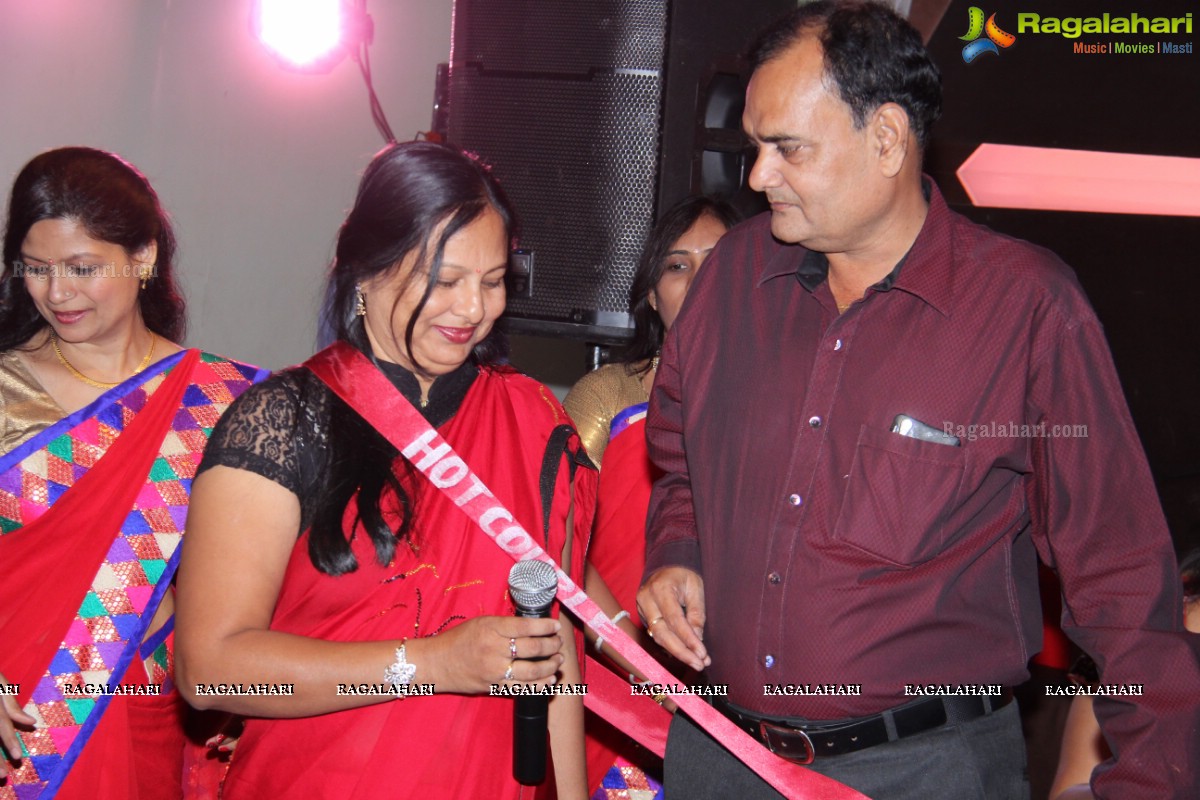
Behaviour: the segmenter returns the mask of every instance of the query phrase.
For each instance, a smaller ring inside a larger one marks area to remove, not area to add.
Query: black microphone
[[[515,698],[514,713],[513,776],[520,784],[532,786],[543,782],[546,774],[548,698],[544,696],[519,696]],[[545,562],[537,560],[525,560],[516,563],[511,569],[509,577],[509,590],[516,609],[516,616],[530,618],[547,618],[556,593],[558,580],[555,568]]]

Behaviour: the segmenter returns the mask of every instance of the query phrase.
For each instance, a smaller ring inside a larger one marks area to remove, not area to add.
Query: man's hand
[[[704,624],[706,620],[704,603],[703,580],[695,571],[682,567],[664,567],[654,572],[639,589],[637,596],[637,607],[646,624],[648,633],[674,657],[696,671],[701,671],[712,662],[702,642]]]

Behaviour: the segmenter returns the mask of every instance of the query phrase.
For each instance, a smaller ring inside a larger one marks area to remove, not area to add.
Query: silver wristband
[[[400,647],[395,650],[395,661],[384,670],[383,681],[399,691],[410,685],[417,669],[416,665],[408,663],[406,659],[406,646],[403,642]]]

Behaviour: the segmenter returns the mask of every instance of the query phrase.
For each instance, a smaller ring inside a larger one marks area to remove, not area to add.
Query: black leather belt
[[[872,716],[834,721],[779,719],[759,716],[747,710],[734,706],[720,698],[714,698],[714,706],[733,722],[777,755],[800,764],[810,764],[814,758],[847,754],[937,728],[950,722],[960,723],[989,714],[1007,705],[1012,699],[1012,692],[1006,689],[1001,696],[941,696],[922,698]]]

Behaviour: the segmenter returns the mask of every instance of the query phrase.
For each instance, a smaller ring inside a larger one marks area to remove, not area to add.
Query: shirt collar
[[[913,245],[901,262],[905,269],[897,275],[892,288],[906,292],[920,298],[944,316],[949,317],[953,306],[954,286],[956,276],[953,229],[954,217],[933,180],[928,176],[923,176],[923,184],[929,204],[928,212],[924,224]]]
[[[892,271],[873,287],[878,291],[901,290],[920,298],[945,316],[949,316],[953,292],[953,238],[951,234],[951,215],[939,190],[928,175],[922,177],[922,187],[929,203],[926,219],[913,245]],[[785,245],[776,251],[762,269],[759,285],[772,278],[793,274],[802,287],[811,293],[827,279],[828,259],[824,253],[807,250],[798,245]],[[798,253],[802,253],[799,265],[795,263]]]

